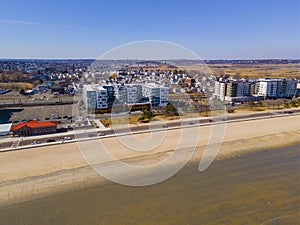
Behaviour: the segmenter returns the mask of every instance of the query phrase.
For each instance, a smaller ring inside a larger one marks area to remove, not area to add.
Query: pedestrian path
[[[95,124],[101,129],[105,130],[106,129],[107,129],[102,123],[99,119],[94,119]]]

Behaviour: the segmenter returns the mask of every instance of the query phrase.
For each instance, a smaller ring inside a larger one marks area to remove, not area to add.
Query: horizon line
[[[106,59],[88,58],[84,58],[86,57],[80,58],[58,58],[60,57],[54,58],[16,58],[2,57],[4,58],[0,58],[0,60],[95,60],[107,61],[114,60],[118,61],[133,60],[155,61],[168,60],[168,61],[173,60],[182,60],[199,61],[203,61],[207,60],[212,61],[221,60],[228,61],[239,60],[243,61],[258,60],[300,60],[300,58],[222,58],[198,59],[188,59],[184,58],[164,59],[129,59],[131,58],[125,59]]]

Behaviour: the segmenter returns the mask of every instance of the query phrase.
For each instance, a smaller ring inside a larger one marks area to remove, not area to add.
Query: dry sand
[[[76,143],[65,144],[45,147],[41,147],[11,152],[5,152],[0,154],[0,205],[5,204],[10,204],[35,198],[48,195],[55,192],[60,192],[72,190],[107,181],[91,169],[83,158]],[[224,141],[216,160],[218,160],[229,157],[234,157],[252,151],[291,145],[299,143],[300,129],[300,115],[294,115],[292,116],[230,123],[226,124],[226,128],[224,136]],[[121,144],[117,138],[108,138],[90,141],[84,143],[85,148],[99,144],[100,141],[109,148],[111,154],[117,158],[138,164],[142,162],[151,163],[168,156],[169,152],[175,147],[180,135],[180,130],[170,130],[162,134],[166,135],[162,143],[152,150],[148,152],[141,152],[131,151],[125,146]],[[210,136],[211,126],[200,127],[199,139],[197,144],[198,148],[191,160],[195,160],[199,161]],[[140,134],[135,136],[141,140],[149,137],[149,134]],[[197,132],[197,128],[187,128],[190,133]],[[103,163],[102,159],[96,159],[94,163]],[[188,146],[189,140],[184,140],[186,143],[186,147],[194,147]]]

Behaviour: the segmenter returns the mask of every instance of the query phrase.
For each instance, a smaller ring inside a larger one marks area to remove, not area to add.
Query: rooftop
[[[83,85],[84,89],[87,91],[95,91],[92,85]]]
[[[151,83],[147,83],[142,86],[144,86],[150,88],[165,88],[169,89],[169,88],[159,84]]]
[[[12,124],[13,123],[10,123],[6,124],[0,124],[0,133],[3,132],[9,132],[11,128]]]
[[[24,122],[20,123],[16,125],[13,125],[11,129],[12,131],[20,129],[26,126],[32,128],[43,127],[56,126],[57,124],[57,122],[55,121],[43,121],[41,122],[37,120],[30,120],[32,121]]]

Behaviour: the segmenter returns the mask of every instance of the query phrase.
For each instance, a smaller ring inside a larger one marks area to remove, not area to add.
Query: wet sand
[[[146,187],[128,187],[112,183],[101,177],[92,170],[83,159],[76,143],[44,147],[0,154],[0,224],[46,224],[198,224],[298,224],[300,208],[299,188],[300,184],[299,140],[300,132],[299,126],[300,116],[276,118],[227,124],[224,141],[217,157],[210,167],[202,173],[198,173],[198,165],[204,151],[204,147],[209,137],[210,127],[202,127],[197,148],[192,158],[182,171],[164,182]],[[114,137],[102,141],[111,147],[111,152],[118,158],[133,164],[153,163],[169,155],[178,136],[178,130],[172,130],[167,132],[165,141],[150,153],[138,152],[133,153],[122,147]],[[100,140],[86,142],[86,146],[98,144]],[[148,134],[141,134],[137,138],[143,138]],[[187,131],[192,132],[196,130],[192,128]]]
[[[145,187],[129,187],[107,182],[106,184],[96,185],[77,190],[71,189],[68,192],[0,208],[0,224],[4,225],[31,224],[58,224],[70,225],[81,224],[194,224],[231,224],[299,224],[300,218],[300,149],[300,145],[251,153],[238,157],[216,161],[203,173],[197,171],[198,163],[191,163],[173,177],[162,183]]]

